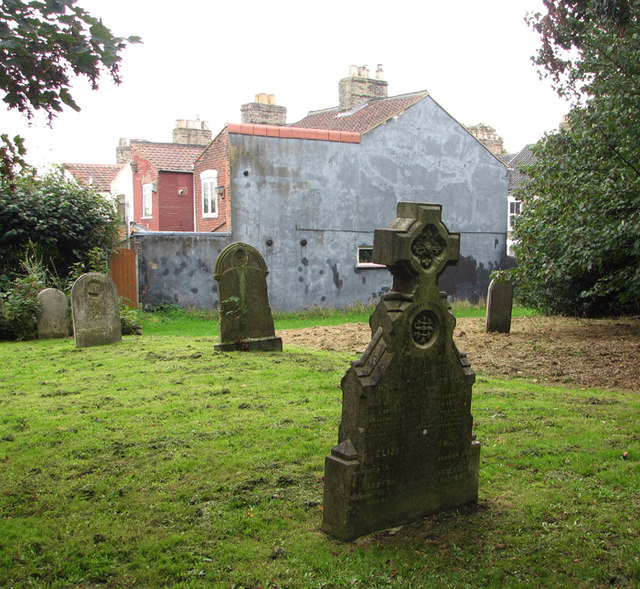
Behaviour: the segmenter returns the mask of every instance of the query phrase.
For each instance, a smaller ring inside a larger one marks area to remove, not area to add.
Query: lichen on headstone
[[[90,272],[79,277],[74,283],[71,293],[73,328],[75,340],[77,347],[86,347],[119,342],[122,338],[118,291],[112,279],[100,273]]]
[[[269,304],[266,278],[269,273],[266,264],[260,253],[250,245],[238,241],[224,248],[217,259],[214,270],[214,277],[218,283],[219,307],[220,343],[214,347],[218,351],[241,350],[249,350],[282,351],[282,339],[275,336],[272,313]]]

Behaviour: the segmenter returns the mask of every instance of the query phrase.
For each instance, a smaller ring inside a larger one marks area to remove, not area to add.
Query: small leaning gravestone
[[[259,252],[250,245],[240,242],[235,242],[224,248],[217,259],[214,269],[214,277],[218,284],[219,306],[220,344],[214,345],[217,351],[244,350],[282,351],[282,339],[275,336],[272,313],[269,304],[266,278],[268,271],[265,261]]]
[[[511,281],[504,279],[492,279],[488,289],[486,317],[486,332],[490,332],[509,333],[511,324],[513,299],[513,287]]]
[[[86,347],[107,344],[121,341],[121,322],[117,289],[112,279],[100,273],[92,272],[80,276],[74,283],[71,294],[73,327],[76,347]]]
[[[480,445],[472,431],[471,394],[475,376],[465,355],[458,351],[452,339],[455,320],[445,294],[437,289],[437,277],[448,264],[456,264],[459,257],[460,235],[449,232],[442,222],[440,205],[400,202],[396,219],[387,229],[375,230],[373,261],[387,266],[393,276],[392,290],[381,299],[370,319],[372,339],[360,360],[354,362],[342,380],[343,402],[338,442],[325,461],[323,519],[322,530],[346,542],[374,531],[414,521],[437,511],[475,502],[477,498]]]
[[[39,339],[62,338],[69,336],[69,306],[67,296],[61,290],[53,288],[46,288],[38,293],[37,300],[40,304],[37,314],[37,331]]]

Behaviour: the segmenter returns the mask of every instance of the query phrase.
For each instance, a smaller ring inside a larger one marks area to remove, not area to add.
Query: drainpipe
[[[192,164],[193,174],[193,187],[192,191],[193,195],[194,213],[193,212],[194,228],[194,232],[198,231],[197,230],[197,225],[196,202],[196,183],[195,166],[196,165]]]

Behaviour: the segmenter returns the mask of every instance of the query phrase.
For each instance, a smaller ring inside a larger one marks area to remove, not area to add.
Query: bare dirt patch
[[[476,372],[493,377],[518,377],[543,383],[560,384],[578,388],[596,388],[621,389],[640,392],[640,317],[596,320],[550,317],[513,318],[511,334],[486,333],[484,318],[460,318],[454,330],[454,339],[460,351],[466,352]],[[347,324],[338,326],[279,331],[277,335],[283,338],[285,344],[322,350],[363,352],[370,341],[370,328],[364,324]]]

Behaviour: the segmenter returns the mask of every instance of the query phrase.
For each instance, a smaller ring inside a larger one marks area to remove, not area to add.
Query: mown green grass
[[[196,337],[218,336],[218,316],[216,310],[194,310],[188,311],[175,307],[169,307],[157,312],[140,312],[140,319],[145,335],[178,335]],[[346,323],[367,323],[373,310],[373,306],[356,305],[347,310],[327,309],[318,307],[297,312],[273,312],[275,330],[296,329],[317,326],[325,326],[338,325]],[[473,305],[466,302],[454,302],[452,306],[456,317],[484,317],[487,309],[481,305]],[[535,315],[534,310],[517,306],[513,310],[513,316],[518,317]]]
[[[640,442],[638,436],[640,397],[630,393],[545,387],[521,381],[498,381],[479,374],[474,390],[475,431],[482,445],[479,504],[473,507],[436,515],[397,530],[377,533],[346,545],[321,533],[323,458],[336,442],[341,406],[340,378],[355,355],[286,348],[283,353],[216,353],[216,337],[131,336],[114,345],[76,350],[72,340],[0,343],[0,586],[219,587],[557,587],[640,586]]]

